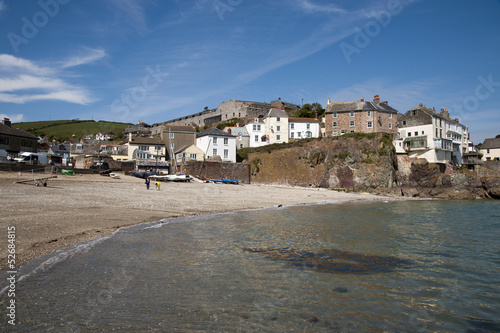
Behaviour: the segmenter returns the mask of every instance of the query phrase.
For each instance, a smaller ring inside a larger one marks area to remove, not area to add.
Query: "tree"
[[[496,138],[500,138],[500,134],[495,137]]]
[[[319,117],[324,114],[324,110],[325,111],[322,107],[320,103],[316,103],[310,104],[308,103],[303,105],[301,109],[297,110],[295,114],[296,117],[311,118],[315,118],[317,112],[318,117]]]

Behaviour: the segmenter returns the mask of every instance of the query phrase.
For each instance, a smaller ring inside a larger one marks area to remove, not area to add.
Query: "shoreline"
[[[7,270],[7,228],[14,225],[16,229],[16,265],[17,269],[36,258],[77,243],[88,241],[109,235],[121,228],[160,221],[164,219],[226,213],[241,211],[291,206],[353,202],[366,202],[408,200],[408,198],[400,198],[363,193],[348,193],[316,188],[303,188],[267,185],[241,185],[196,183],[177,183],[163,182],[160,191],[156,191],[153,186],[147,191],[143,179],[121,175],[120,180],[98,175],[59,176],[48,180],[47,187],[24,184],[14,184],[18,177],[16,172],[0,172],[0,195],[2,199],[2,214],[0,218],[0,230],[4,231],[0,243],[1,256],[0,271]]]

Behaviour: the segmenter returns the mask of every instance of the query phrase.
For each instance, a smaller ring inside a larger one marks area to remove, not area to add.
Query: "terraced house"
[[[444,107],[438,114],[434,108],[429,108],[422,104],[411,109],[403,115],[399,117],[399,128],[398,135],[394,141],[397,153],[406,153],[409,157],[416,158],[424,158],[430,163],[445,163],[449,162],[455,165],[462,165],[462,155],[468,151],[468,142],[469,135],[467,126],[460,124],[457,118],[451,119],[448,111]]]
[[[381,102],[377,94],[372,101],[365,101],[363,97],[357,101],[332,102],[328,101],[325,113],[325,136],[336,136],[348,133],[360,132],[365,133],[385,132],[390,133],[397,133],[397,117],[398,111],[388,105],[387,101]]]

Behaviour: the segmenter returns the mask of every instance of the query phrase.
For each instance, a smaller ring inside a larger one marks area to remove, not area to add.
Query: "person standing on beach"
[[[150,184],[150,180],[148,176],[145,181],[145,182],[147,189],[148,190],[149,190]]]
[[[161,184],[158,180],[155,184],[156,184],[156,190],[160,191],[160,188]]]

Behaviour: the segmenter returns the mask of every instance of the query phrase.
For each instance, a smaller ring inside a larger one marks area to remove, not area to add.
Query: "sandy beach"
[[[16,230],[16,268],[39,256],[76,243],[107,235],[122,227],[174,217],[200,215],[223,212],[291,205],[353,201],[394,200],[394,198],[360,193],[344,193],[325,189],[297,188],[257,185],[236,185],[190,182],[191,183],[162,183],[160,191],[156,191],[154,184],[147,190],[143,179],[122,175],[120,179],[114,179],[97,175],[59,176],[48,181],[47,187],[36,186],[32,183],[22,184],[13,184],[18,178],[17,173],[0,172],[0,194],[2,209],[0,224],[4,236],[0,235],[1,269],[7,269],[8,227],[14,226]],[[27,179],[32,175],[23,175],[21,179]]]

